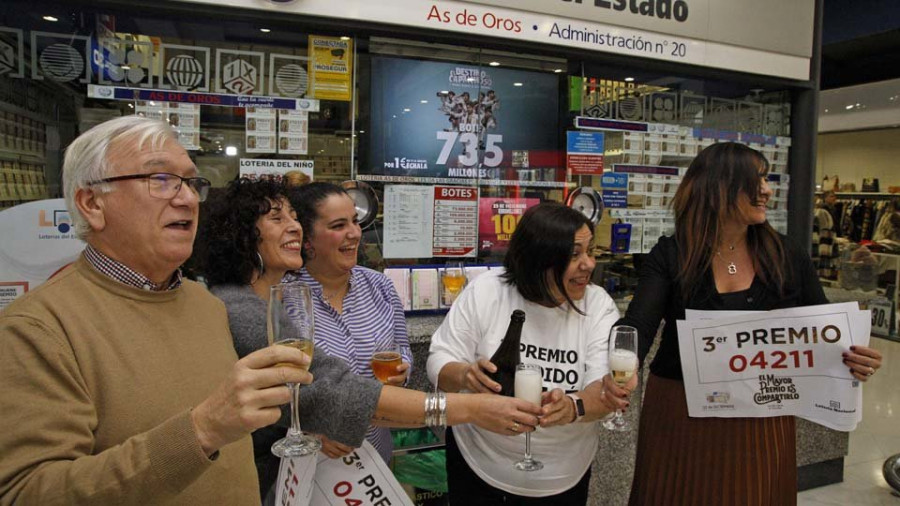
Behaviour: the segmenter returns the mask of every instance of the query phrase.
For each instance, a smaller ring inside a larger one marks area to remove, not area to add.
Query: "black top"
[[[624,317],[615,323],[637,327],[639,337],[639,359],[643,362],[653,342],[661,321],[665,320],[660,347],[650,367],[651,372],[660,377],[681,380],[682,376],[676,321],[685,319],[685,308],[700,310],[769,310],[828,303],[809,256],[785,237],[781,236],[786,252],[784,295],[773,288],[766,286],[757,276],[747,290],[722,294],[717,293],[712,272],[707,272],[686,305],[683,301],[680,285],[676,280],[678,269],[678,249],[674,237],[661,237],[657,244],[645,258],[639,272],[639,282],[633,299]]]

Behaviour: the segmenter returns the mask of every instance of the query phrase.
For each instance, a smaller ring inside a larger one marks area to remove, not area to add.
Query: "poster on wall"
[[[245,133],[246,137],[245,142],[245,152],[250,153],[276,153],[276,110],[269,108],[246,107]]]
[[[37,287],[64,266],[75,260],[86,245],[76,237],[71,225],[71,220],[63,199],[50,199],[30,202],[0,211],[0,237],[5,238],[0,243],[0,310],[17,297]]]
[[[386,185],[384,191],[384,237],[383,254],[384,258],[426,258],[431,256],[433,232],[432,219],[434,208],[433,187],[418,185]]]
[[[309,35],[309,56],[311,64],[312,78],[311,94],[315,99],[324,100],[352,101],[352,39],[340,37],[329,37]]]
[[[479,250],[484,254],[505,252],[508,247],[509,240],[526,210],[540,202],[540,198],[501,198],[492,197],[479,199],[479,229],[478,236]]]
[[[372,119],[369,163],[359,170],[361,174],[421,178],[443,178],[505,180],[519,180],[513,157],[513,152],[554,153],[558,148],[558,76],[554,74],[483,66],[382,57],[372,57]],[[559,174],[558,180],[562,181],[565,174]]]
[[[478,225],[478,187],[442,186],[434,186],[434,193],[433,244],[432,257],[475,257],[477,253]]]
[[[137,100],[135,104],[135,115],[168,122],[178,135],[179,143],[187,150],[200,150],[200,104],[171,103],[156,101],[147,101]]]
[[[278,153],[283,154],[297,154],[304,155],[308,153],[308,112],[302,111],[280,109],[278,112]]]
[[[293,186],[303,185],[312,181],[314,172],[314,160],[280,160],[258,159],[241,158],[239,164],[240,176],[253,180],[261,179],[265,177],[271,177],[276,180],[282,180]]]
[[[573,175],[599,175],[603,173],[604,146],[604,134],[600,132],[567,131],[567,169]]]

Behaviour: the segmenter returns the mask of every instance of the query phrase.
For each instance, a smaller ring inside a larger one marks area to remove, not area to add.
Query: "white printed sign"
[[[693,312],[692,316],[702,318],[677,322],[680,351],[689,416],[694,417],[763,417],[796,415],[837,430],[852,431],[861,418],[861,387],[842,360],[842,353],[852,345],[868,345],[871,324],[870,311],[860,311],[856,302],[737,314],[727,311],[722,317],[713,312]]]
[[[252,179],[259,179],[264,175],[274,176],[276,180],[284,178],[290,185],[299,185],[304,184],[313,180],[314,170],[314,160],[278,160],[247,158],[240,158],[239,165],[240,176]]]
[[[332,459],[319,452],[316,458],[282,459],[276,490],[276,504],[286,506],[413,506],[412,502],[374,447],[365,440],[363,445],[348,455],[337,459]]]

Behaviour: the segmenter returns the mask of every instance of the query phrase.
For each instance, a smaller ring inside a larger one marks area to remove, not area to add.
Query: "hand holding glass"
[[[445,268],[442,274],[442,282],[444,289],[448,292],[447,302],[452,303],[465,285],[467,280],[466,277],[464,263],[460,261],[450,261],[445,264]]]
[[[314,333],[312,297],[308,287],[298,283],[277,284],[271,287],[267,315],[267,332],[269,345],[289,346],[298,349],[306,354],[312,359],[314,347],[313,342]],[[282,458],[292,458],[316,453],[321,447],[321,443],[317,438],[303,434],[300,428],[298,410],[300,385],[288,383],[292,395],[290,406],[291,426],[285,437],[273,444],[271,453]],[[296,367],[294,364],[282,363],[275,366],[289,366]]]
[[[398,375],[397,369],[402,363],[402,357],[397,346],[393,345],[378,347],[372,357],[370,363],[374,376],[383,384],[387,384],[388,378]]]
[[[638,363],[637,350],[637,331],[634,327],[626,326],[617,326],[612,329],[609,340],[609,364],[611,377],[618,386],[623,387],[629,382],[636,371]],[[622,415],[621,410],[616,410],[615,416],[603,422],[604,427],[610,430],[619,431],[627,431],[631,428]]]
[[[514,385],[515,397],[529,402],[541,406],[542,380],[541,367],[535,364],[518,364],[516,371]],[[544,468],[543,463],[532,458],[531,451],[531,434],[529,431],[526,435],[526,445],[524,458],[513,465],[516,469],[522,471],[536,471]]]

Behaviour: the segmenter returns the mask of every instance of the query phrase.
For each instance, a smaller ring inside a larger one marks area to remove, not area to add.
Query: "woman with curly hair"
[[[198,254],[211,291],[225,303],[236,351],[241,357],[268,345],[266,333],[266,309],[270,287],[281,282],[287,272],[303,267],[303,258],[300,253],[303,231],[281,185],[271,181],[254,181],[240,179],[231,183],[223,194],[213,201],[203,224],[203,243],[198,245]],[[537,426],[540,409],[523,400],[479,394],[446,395],[442,416],[426,418],[426,394],[390,385],[383,385],[376,380],[355,375],[341,359],[328,356],[317,347],[310,371],[316,379],[302,390],[299,408],[303,429],[320,434],[339,444],[354,447],[360,447],[370,423],[385,427],[414,427],[423,425],[471,423],[497,433],[507,433],[506,428],[516,422],[527,432]],[[285,435],[290,418],[285,406],[281,420],[275,425],[258,430],[252,434],[262,499],[275,490],[279,461],[270,452],[271,444]]]

